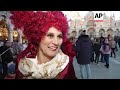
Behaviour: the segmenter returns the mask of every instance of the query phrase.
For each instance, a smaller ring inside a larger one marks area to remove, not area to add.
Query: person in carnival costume
[[[74,70],[72,63],[73,62],[73,58],[76,54],[73,49],[72,44],[67,38],[68,28],[68,22],[66,16],[60,11],[11,11],[12,16],[10,17],[12,25],[13,23],[16,29],[17,28],[21,30],[27,38],[28,42],[28,45],[26,49],[18,55],[16,65],[16,79],[76,79],[75,73]]]

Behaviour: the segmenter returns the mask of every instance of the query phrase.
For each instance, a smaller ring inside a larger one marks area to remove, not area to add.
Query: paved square
[[[112,57],[110,57],[110,63],[109,61],[110,65],[110,67],[108,68],[107,69],[104,65],[106,64],[104,63],[99,62],[98,66],[97,64],[93,62],[94,63],[90,63],[91,71],[92,75],[92,79],[120,79],[120,47],[119,49],[116,53],[116,58]],[[80,75],[80,71],[79,64],[77,62],[76,58],[74,58],[73,63],[76,75],[77,78],[80,79],[81,79]]]

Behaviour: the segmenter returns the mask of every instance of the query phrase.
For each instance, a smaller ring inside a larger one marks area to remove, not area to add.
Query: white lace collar
[[[61,52],[59,53],[50,61],[46,63],[38,64],[37,57],[36,55],[36,58],[25,58],[20,60],[18,67],[19,71],[28,79],[52,79],[56,77],[60,72],[64,70],[64,69],[67,65],[69,61],[69,57],[63,53]]]

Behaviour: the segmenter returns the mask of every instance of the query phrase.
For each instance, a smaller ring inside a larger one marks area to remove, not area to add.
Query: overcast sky
[[[109,16],[113,15],[114,12],[115,20],[120,20],[120,11],[94,11],[92,12],[97,13],[99,12],[104,13],[105,12],[108,17],[111,17]],[[87,11],[76,11],[80,13],[78,14],[83,18],[86,14],[87,13],[89,12]],[[70,14],[69,11],[63,11],[65,14]],[[71,16],[69,15],[69,19]],[[73,11],[73,13],[74,13],[74,12]]]

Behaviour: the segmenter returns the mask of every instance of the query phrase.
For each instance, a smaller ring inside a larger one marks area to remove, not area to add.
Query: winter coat
[[[1,54],[5,51],[6,51],[2,56],[1,55],[2,61],[2,63],[9,63],[14,60],[13,59],[12,53],[10,49],[8,51],[5,50],[9,49],[8,48],[7,46],[1,46],[0,49],[0,54]]]
[[[88,35],[83,35],[79,36],[78,40],[76,42],[76,46],[77,56],[76,56],[78,64],[90,64],[90,60],[92,56],[92,49],[93,51],[92,46],[92,42]]]
[[[100,37],[100,45],[102,45],[105,39],[104,37]]]
[[[104,54],[110,54],[111,52],[111,48],[109,43],[107,43],[109,44],[105,43],[101,46],[100,51]]]
[[[99,42],[95,42],[93,48],[94,48],[94,52],[97,54],[100,54],[100,49],[101,47]]]
[[[109,40],[110,46],[111,48],[115,48],[116,44],[117,43],[113,40],[111,40],[110,42]]]

